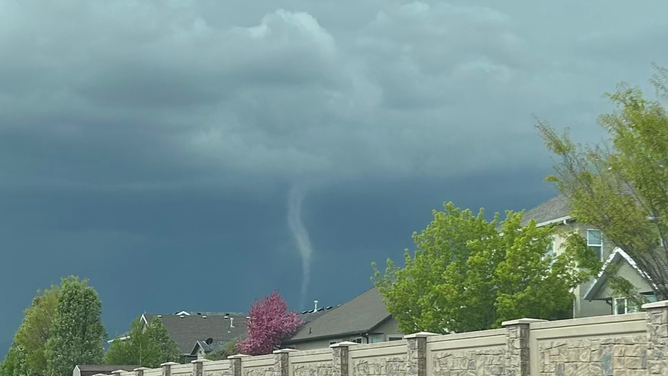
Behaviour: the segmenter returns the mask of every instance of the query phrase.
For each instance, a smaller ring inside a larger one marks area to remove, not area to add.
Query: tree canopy
[[[81,280],[77,277],[69,277],[62,280],[60,297],[56,314],[53,320],[49,338],[46,344],[47,376],[69,376],[77,364],[101,364],[104,357],[103,341],[107,335],[101,320],[101,309],[102,305],[97,293],[92,287],[88,285],[87,280]]]
[[[37,294],[30,307],[25,310],[23,320],[14,337],[12,345],[0,370],[0,376],[30,375],[41,376],[46,375],[46,364],[45,349],[47,341],[50,337],[52,321],[57,311],[60,292],[60,286],[52,286],[51,288]]]
[[[179,362],[181,355],[177,345],[170,337],[162,322],[159,318],[154,318],[148,324],[144,325],[139,318],[135,320],[131,323],[127,339],[116,338],[112,343],[109,350],[106,355],[105,362],[108,364],[126,364],[139,365],[150,368],[158,368],[162,363],[171,362]]]
[[[251,306],[249,312],[249,321],[247,325],[248,337],[238,342],[238,346],[242,353],[248,355],[262,355],[269,354],[279,346],[282,340],[296,332],[303,322],[294,311],[288,312],[286,302],[278,292],[274,291],[270,296],[255,301]]]
[[[576,247],[569,246],[558,256],[546,254],[553,230],[549,228],[538,228],[533,220],[525,226],[521,225],[522,213],[507,212],[505,220],[500,221],[497,213],[492,221],[486,221],[482,208],[476,216],[469,210],[461,210],[452,203],[446,203],[443,211],[433,211],[433,220],[424,231],[413,235],[417,249],[413,252],[405,251],[405,267],[399,267],[390,259],[383,275],[374,264],[375,274],[374,279],[392,316],[399,321],[400,329],[405,333],[424,331],[440,333],[473,331],[499,327],[503,321],[524,317],[551,319],[566,317],[570,314],[573,297],[570,291],[587,277],[576,268]]]
[[[624,250],[651,279],[656,296],[660,299],[668,299],[668,117],[666,110],[668,70],[655,65],[656,73],[651,81],[656,89],[658,100],[647,100],[640,89],[621,83],[615,92],[607,95],[614,106],[614,112],[599,117],[598,122],[609,135],[602,143],[583,145],[572,141],[567,130],[562,133],[557,132],[547,123],[539,122],[537,126],[549,149],[557,158],[554,176],[548,177],[567,198],[574,216],[580,222],[590,224],[602,230],[606,240]],[[610,270],[610,276],[616,290],[642,303],[643,299],[632,284]],[[592,264],[595,269],[601,265]]]

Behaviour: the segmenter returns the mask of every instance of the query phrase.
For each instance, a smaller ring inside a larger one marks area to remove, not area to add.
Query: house
[[[73,376],[92,376],[98,374],[102,374],[111,375],[113,371],[121,370],[126,371],[132,371],[141,366],[135,365],[76,365],[73,371]]]
[[[615,266],[618,274],[634,284],[650,301],[655,301],[650,282],[647,276],[623,250],[614,246],[599,229],[584,223],[580,223],[570,215],[571,210],[564,196],[559,195],[524,213],[523,226],[533,219],[538,227],[547,226],[555,226],[555,231],[551,246],[547,252],[556,255],[560,254],[565,241],[571,234],[576,233],[584,237],[588,246],[596,252],[604,263],[604,267],[597,277],[578,286],[573,292],[575,296],[573,308],[573,317],[577,318],[604,315],[630,313],[637,309],[631,306],[625,297],[616,296],[608,284],[607,274],[602,271]]]
[[[204,312],[195,312],[182,311],[172,314],[142,314],[141,319],[144,325],[157,317],[161,320],[171,339],[174,340],[186,362],[204,357],[209,352],[224,348],[228,342],[245,337],[247,330],[247,319],[244,314],[236,313]]]
[[[337,307],[325,311],[321,315],[306,323],[288,340],[283,341],[282,347],[304,350],[322,348],[326,348],[335,343],[345,341],[350,341],[360,343],[373,343],[404,339],[398,328],[398,323],[387,311],[380,292],[374,287],[351,300]]]

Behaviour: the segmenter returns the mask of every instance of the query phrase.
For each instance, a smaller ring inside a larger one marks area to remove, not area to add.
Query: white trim
[[[563,216],[565,217],[561,217],[546,221],[539,223],[536,224],[536,227],[542,227],[548,225],[559,223],[561,222],[573,220],[574,219],[570,216]]]

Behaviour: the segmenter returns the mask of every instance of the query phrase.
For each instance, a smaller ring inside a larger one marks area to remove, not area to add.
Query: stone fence
[[[190,364],[165,363],[158,369],[138,368],[134,372],[116,371],[114,376],[386,376],[471,376],[475,375],[494,376],[586,376],[590,375],[615,376],[668,375],[668,354],[666,350],[668,338],[668,300],[644,305],[644,312],[615,316],[608,316],[551,322],[529,319],[522,319],[505,322],[502,329],[447,335],[418,333],[405,336],[403,341],[372,344],[339,343],[325,349],[306,351],[283,349],[264,356],[237,355],[222,361],[195,360]]]

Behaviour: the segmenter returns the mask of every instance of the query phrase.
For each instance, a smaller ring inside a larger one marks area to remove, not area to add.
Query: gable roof
[[[170,338],[175,341],[182,354],[191,354],[191,352],[198,341],[205,341],[210,338],[215,342],[228,342],[246,334],[247,328],[247,321],[245,315],[226,315],[222,314],[204,315],[145,314],[142,316],[146,323],[155,318],[160,316],[163,324],[169,334]],[[233,320],[234,327],[230,327]]]
[[[566,197],[560,194],[525,212],[522,218],[522,226],[528,224],[531,220],[535,220],[536,224],[540,226],[572,219],[570,216],[571,209],[567,202]]]
[[[615,248],[614,250],[606,260],[596,279],[587,291],[584,297],[585,300],[593,300],[596,295],[603,287],[608,280],[609,274],[604,272],[612,265],[617,265],[622,262],[626,262],[645,279],[651,284],[651,280],[649,276],[637,266],[636,262],[624,251],[620,248]]]
[[[380,324],[390,317],[380,293],[375,286],[344,304],[327,312],[321,316],[303,326],[299,331],[288,340],[284,341],[285,344],[290,344],[324,338],[333,338],[345,335],[363,334],[371,331]]]

